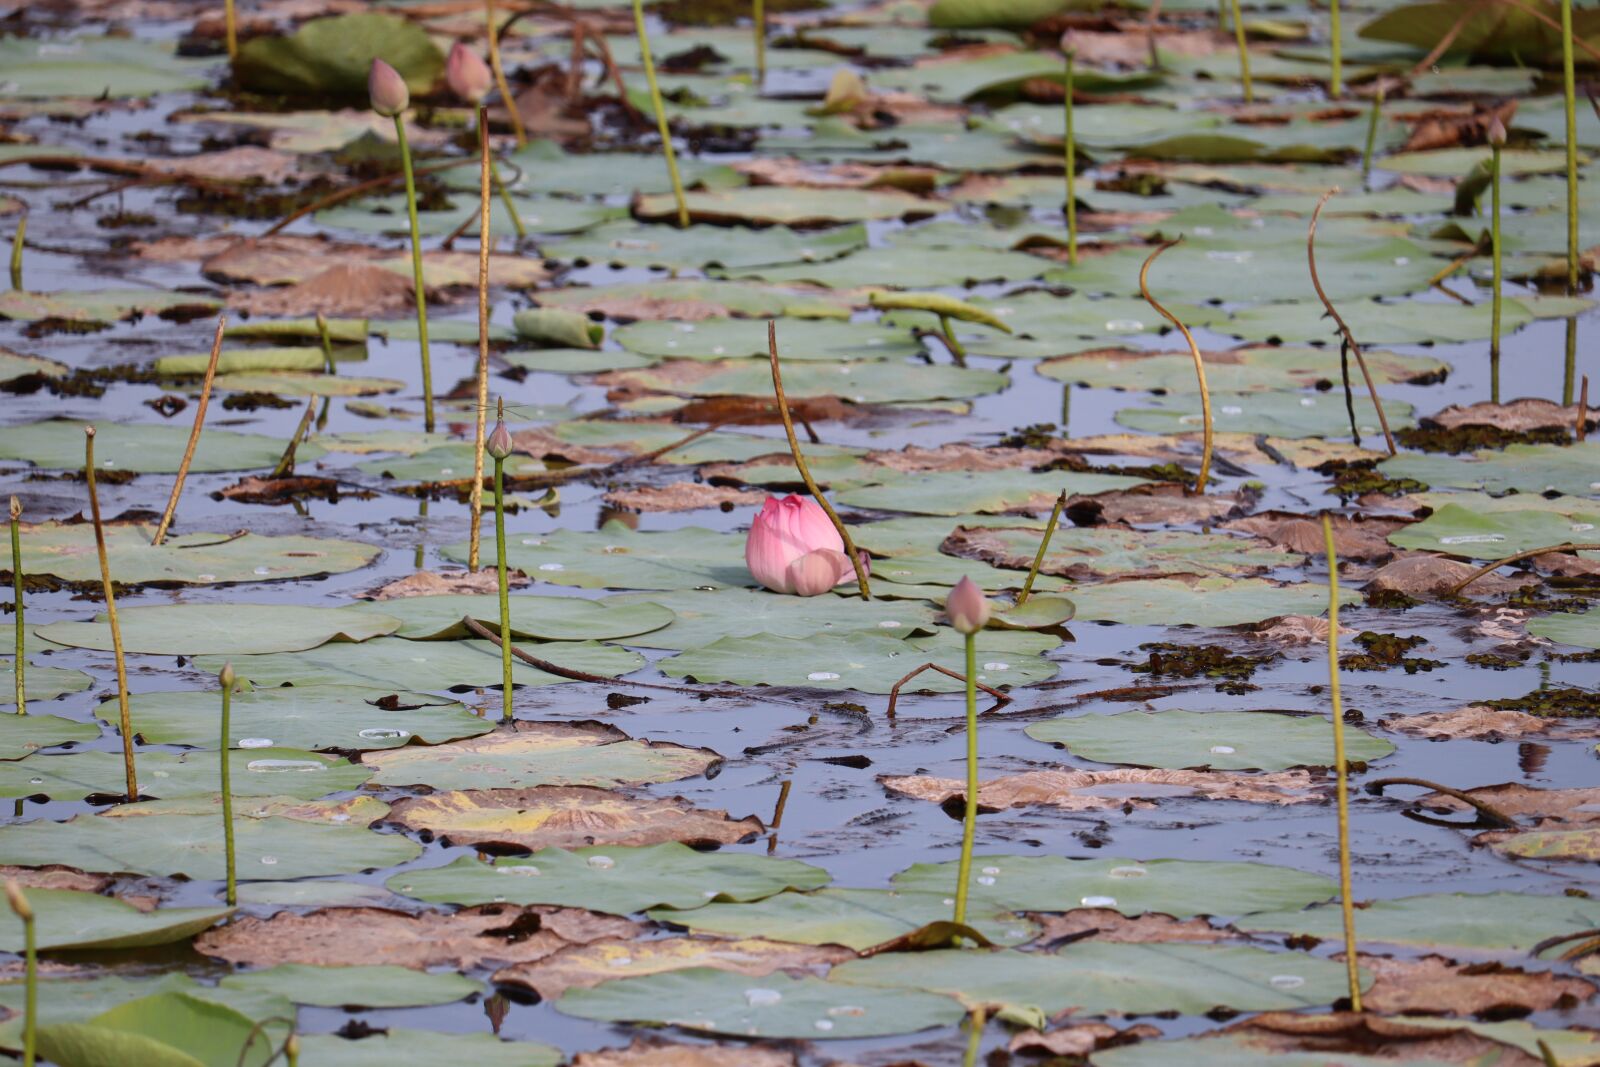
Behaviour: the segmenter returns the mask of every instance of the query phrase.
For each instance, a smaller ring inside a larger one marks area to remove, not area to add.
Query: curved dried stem
[[[173,520],[178,502],[201,435],[221,351],[226,323],[226,315],[219,315],[192,427],[167,505],[152,541],[153,547],[160,547]]]
[[[1448,589],[1446,595],[1457,595],[1469,585],[1503,566],[1548,553],[1584,551],[1600,551],[1600,544],[1592,543],[1568,543],[1542,547],[1528,550],[1505,557],[1485,565]]]
[[[1406,785],[1427,789],[1433,792],[1453,798],[1472,807],[1478,813],[1477,822],[1470,824],[1455,823],[1444,820],[1429,820],[1432,824],[1460,828],[1514,829],[1518,826],[1515,820],[1490,804],[1465,792],[1424,779],[1409,777],[1393,777],[1371,781],[1365,787],[1369,794],[1381,796],[1385,787],[1396,785]]]
[[[793,459],[812,497],[825,512],[839,534],[846,553],[855,571],[861,596],[865,600],[871,599],[867,573],[847,528],[821,491],[806,464],[795,432],[793,418],[783,388],[776,335],[775,321],[768,320],[768,332],[770,365],[776,401],[784,426]]]
[[[1203,421],[1203,447],[1201,465],[1196,481],[1195,492],[1203,495],[1208,482],[1212,456],[1214,431],[1209,389],[1206,378],[1204,364],[1200,350],[1188,327],[1154,298],[1147,285],[1147,277],[1152,264],[1164,252],[1182,241],[1181,235],[1157,247],[1144,262],[1140,270],[1139,281],[1142,296],[1157,312],[1180,330],[1188,345],[1193,359],[1201,398]]]
[[[112,639],[119,699],[119,724],[124,761],[126,795],[129,802],[139,799],[134,753],[125,654],[118,617],[95,475],[94,445],[96,431],[92,425],[85,428],[85,476],[110,631]]]
[[[478,571],[480,560],[484,458],[488,394],[489,336],[489,257],[491,162],[487,132],[487,109],[481,106],[478,110],[480,161],[480,221],[478,303],[479,344],[476,380],[477,404],[475,428],[473,478],[470,497],[469,553],[468,568],[470,572]]]
[[[1327,296],[1320,282],[1315,259],[1315,237],[1321,211],[1329,199],[1339,191],[1336,186],[1323,194],[1316,205],[1308,228],[1307,247],[1309,269],[1314,289],[1327,312],[1334,320],[1346,344],[1355,356],[1371,397],[1390,455],[1397,454],[1395,441],[1389,426],[1361,348],[1347,325]]]
[[[490,65],[496,85],[508,114],[514,135],[519,148],[526,144],[527,138],[515,100],[511,93],[503,68],[499,47],[500,29],[497,25],[494,0],[485,0],[486,35]]]
[[[900,679],[891,687],[886,713],[891,719],[895,716],[900,690],[913,679],[923,672],[931,670],[958,681],[966,682],[966,676],[937,664],[930,662],[917,667]],[[975,687],[982,690],[997,701],[996,708],[1010,702],[1012,698],[1006,694],[990,686],[974,682]]]
[[[1329,610],[1328,661],[1335,762],[1337,818],[1341,905],[1349,995],[1352,1011],[1361,1012],[1362,1006],[1353,900],[1349,830],[1348,768],[1346,756],[1338,654],[1339,614],[1338,564],[1331,520],[1325,511],[1321,517],[1329,576]]]
[[[1595,944],[1595,939],[1600,939],[1600,927],[1585,930],[1553,936],[1537,943],[1529,951],[1530,955],[1536,957],[1548,950],[1562,944],[1576,941],[1582,943],[1563,952],[1559,958],[1563,959],[1575,958],[1571,953],[1586,948],[1595,949],[1600,947]]]

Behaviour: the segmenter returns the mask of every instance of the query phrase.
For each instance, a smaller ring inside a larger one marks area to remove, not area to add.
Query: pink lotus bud
[[[489,93],[494,82],[491,71],[478,54],[460,42],[456,42],[450,50],[446,65],[446,75],[447,83],[454,94],[471,104],[479,104]]]
[[[945,610],[949,621],[954,628],[964,634],[973,634],[983,629],[990,617],[992,606],[979,587],[968,578],[964,576],[953,588],[945,603]]]
[[[1496,147],[1504,147],[1507,142],[1507,130],[1500,118],[1496,116],[1491,119],[1486,132],[1487,140],[1490,145]]]
[[[854,570],[845,554],[831,549],[818,549],[796,559],[787,569],[786,578],[791,592],[806,597],[815,596],[829,591],[853,574]]]
[[[837,584],[853,572],[839,535],[824,511],[812,500],[792,494],[782,499],[768,496],[753,522],[746,544],[746,562],[752,576],[763,586],[775,592],[790,594],[798,592],[796,576],[802,575],[806,589],[812,590],[801,595],[815,595]],[[790,569],[801,558],[825,549],[839,560],[828,556],[805,564],[797,573]],[[816,588],[823,576],[822,563],[831,564],[835,579],[824,588]]]
[[[485,452],[497,461],[502,461],[510,455],[514,449],[514,443],[511,435],[502,420],[497,422],[485,443]]]
[[[373,110],[383,117],[393,117],[402,113],[409,106],[409,90],[404,80],[394,68],[380,59],[374,59],[370,68],[368,82],[370,103]]]

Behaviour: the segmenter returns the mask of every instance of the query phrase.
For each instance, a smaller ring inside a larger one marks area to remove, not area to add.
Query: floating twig
[[[792,779],[786,779],[781,783],[779,795],[776,802],[772,818],[768,824],[769,833],[767,847],[768,854],[775,852],[778,833],[792,786]]]
[[[1420,820],[1435,825],[1457,828],[1516,829],[1518,825],[1515,820],[1488,803],[1466,792],[1423,779],[1411,777],[1393,777],[1370,781],[1364,788],[1371,795],[1382,796],[1387,786],[1406,785],[1426,789],[1455,799],[1472,807],[1477,813],[1476,822],[1469,824],[1461,824],[1419,815]]]
[[[1341,903],[1349,995],[1352,1011],[1362,1012],[1360,980],[1353,901],[1349,832],[1348,769],[1346,757],[1338,655],[1339,611],[1338,564],[1330,516],[1325,511],[1321,517],[1329,576],[1329,614],[1328,661],[1334,747]]]
[[[1569,542],[1519,552],[1486,564],[1451,587],[1446,592],[1447,597],[1457,595],[1469,585],[1499,568],[1526,559],[1549,553],[1585,551],[1600,551],[1600,543],[1575,543]]]
[[[656,118],[658,130],[676,203],[679,228],[687,228],[690,224],[690,217],[676,160],[675,151],[651,52],[642,4],[642,0],[632,0],[635,23],[641,51],[641,57]]]
[[[112,640],[119,701],[119,723],[124,761],[126,796],[129,803],[138,800],[138,793],[125,654],[115,601],[115,595],[97,490],[94,458],[95,426],[85,426],[85,476],[110,631]]]
[[[1366,384],[1391,456],[1397,453],[1394,437],[1391,432],[1372,377],[1368,368],[1361,348],[1347,325],[1327,296],[1320,282],[1315,262],[1315,237],[1320,214],[1329,199],[1339,191],[1336,186],[1323,194],[1315,208],[1308,228],[1307,247],[1309,271],[1314,288],[1327,312],[1334,320],[1345,342],[1356,359]]]
[[[487,136],[487,109],[480,104],[478,109],[480,137],[480,238],[479,247],[478,314],[479,336],[476,375],[476,392],[477,406],[475,424],[473,472],[470,501],[468,570],[475,573],[479,568],[488,388],[489,354],[489,259],[490,205],[489,196],[491,160]]]
[[[152,541],[152,547],[159,547],[164,540],[175,514],[179,499],[201,435],[221,351],[226,323],[226,315],[219,315],[207,366],[203,378],[193,424],[175,479],[171,495]]]
[[[226,881],[225,902],[229,907],[237,906],[236,863],[231,791],[230,766],[230,718],[232,690],[236,679],[231,663],[225,663],[218,676],[221,690],[220,753],[220,788],[225,850],[225,867]]]
[[[1027,602],[1051,540],[1056,530],[1068,497],[1067,491],[1063,490],[1056,499],[1035,557],[1024,585],[1014,603],[1019,607]]]
[[[9,501],[9,526],[13,582],[15,623],[15,651],[14,668],[15,702],[17,706],[17,714],[26,715],[25,662],[26,628],[24,612],[24,590],[23,567],[20,542],[20,520],[23,508],[18,497],[12,494]]]
[[[336,375],[336,369],[333,343],[327,317],[319,310],[314,317],[324,358],[324,372],[329,375]]]
[[[1143,263],[1138,277],[1143,298],[1162,316],[1178,328],[1188,344],[1195,368],[1202,406],[1203,426],[1203,446],[1201,466],[1196,479],[1195,493],[1203,494],[1209,479],[1214,437],[1212,410],[1202,355],[1193,335],[1185,324],[1156,300],[1148,289],[1147,278],[1151,266],[1161,254],[1182,241],[1181,235],[1156,248]],[[1237,15],[1237,0],[1234,0],[1236,19]]]
[[[840,536],[846,553],[855,571],[861,596],[865,600],[871,599],[867,573],[847,528],[821,491],[806,464],[795,433],[792,416],[784,391],[782,382],[775,321],[768,320],[769,359],[776,401],[785,429],[792,456],[806,486],[811,495],[826,513]]]
[[[921,673],[931,670],[956,680],[966,682],[967,676],[934,663],[928,662],[914,669],[900,679],[891,688],[886,713],[891,720],[895,714],[900,693],[902,688]],[[998,707],[1011,702],[1012,698],[1001,691],[981,683],[975,683],[977,688],[996,699]]]

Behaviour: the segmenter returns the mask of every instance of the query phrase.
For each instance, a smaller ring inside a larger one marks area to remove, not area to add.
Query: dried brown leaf
[[[1197,942],[1208,943],[1237,939],[1241,936],[1231,928],[1213,926],[1203,918],[1197,917],[1181,920],[1169,915],[1154,912],[1131,917],[1109,908],[1078,908],[1062,914],[1029,914],[1030,918],[1040,926],[1037,944],[1046,945],[1065,939],[1091,939],[1119,943],[1176,942]]]
[[[1069,498],[1065,514],[1076,525],[1097,525],[1101,523],[1119,523],[1137,525],[1203,525],[1246,514],[1254,505],[1258,495],[1251,489],[1241,488],[1231,493],[1192,494],[1183,486],[1163,484],[1139,486],[1125,490],[1115,490],[1093,495],[1076,495]]]
[[[1470,426],[1484,426],[1517,433],[1543,429],[1572,429],[1576,425],[1578,410],[1576,404],[1563,406],[1542,398],[1522,398],[1502,404],[1482,403],[1451,406],[1424,420],[1424,425],[1436,425],[1445,429],[1453,429]],[[1584,413],[1591,426],[1600,414],[1600,409],[1590,408]]]
[[[804,969],[818,971],[857,956],[853,951],[839,946],[810,946],[755,939],[730,940],[684,937],[623,940],[609,939],[566,949],[541,960],[517,964],[499,971],[493,976],[495,983],[528,987],[545,999],[554,999],[570,988],[588,988],[609,980],[700,967],[706,967],[753,977],[765,976],[779,970]]]
[[[419,571],[388,583],[366,594],[367,599],[382,601],[407,597],[447,594],[484,594],[498,592],[498,579],[496,571],[485,568],[475,572],[462,571],[440,572]],[[528,577],[520,570],[510,569],[508,573],[508,584],[513,587],[529,585]]]
[[[1537,822],[1553,820],[1559,823],[1580,824],[1600,822],[1600,786],[1563,789],[1543,789],[1512,782],[1461,790],[1466,794],[1482,801],[1508,816],[1531,819]],[[1444,794],[1430,793],[1412,799],[1412,804],[1440,815],[1469,814],[1474,810],[1469,804]]]
[[[145,167],[152,171],[222,182],[255,182],[275,184],[288,180],[295,172],[299,163],[296,156],[271,149],[245,145],[217,151],[166,159],[149,159],[144,161]]]
[[[941,172],[937,168],[912,165],[848,163],[828,165],[814,164],[791,158],[758,158],[735,163],[732,168],[749,177],[751,184],[819,188],[870,188],[886,186],[911,190],[931,190]]]
[[[23,889],[59,889],[98,893],[102,892],[112,884],[113,880],[109,875],[87,873],[72,867],[61,865],[49,865],[41,867],[23,867],[0,864],[0,883],[14,879]]]
[[[1377,1055],[1384,1058],[1452,1063],[1492,1063],[1499,1067],[1541,1067],[1541,1060],[1467,1030],[1425,1026],[1368,1012],[1344,1012],[1312,1015],[1271,1011],[1214,1031],[1215,1035],[1263,1052]]]
[[[637,1037],[627,1048],[600,1050],[580,1053],[572,1060],[572,1067],[796,1067],[797,1062],[791,1052],[751,1045],[729,1046],[671,1044],[654,1038]]]
[[[1274,511],[1250,516],[1223,524],[1225,529],[1251,534],[1292,551],[1307,554],[1321,554],[1325,547],[1321,521],[1316,518]],[[1332,517],[1335,546],[1340,559],[1379,560],[1388,559],[1397,553],[1387,540],[1388,534],[1408,524],[1401,519],[1338,515]]]
[[[1022,805],[1047,805],[1071,811],[1086,811],[1154,807],[1159,798],[1174,797],[1227,800],[1286,805],[1321,801],[1310,774],[1302,770],[1262,774],[1128,768],[1105,771],[1030,771],[1004,776],[980,784],[979,806],[994,812]],[[965,797],[964,782],[925,775],[905,776],[881,776],[879,780],[890,792],[943,805]]]
[[[1581,720],[1565,721],[1538,717],[1520,711],[1495,709],[1479,706],[1469,706],[1456,710],[1386,717],[1381,723],[1387,730],[1435,739],[1471,738],[1494,741],[1524,738],[1557,736],[1568,737],[1600,736],[1600,722],[1586,728]]]
[[[1082,1057],[1100,1049],[1137,1040],[1158,1040],[1161,1036],[1161,1030],[1147,1024],[1137,1024],[1122,1031],[1104,1022],[1087,1022],[1062,1027],[1048,1031],[1026,1030],[1015,1035],[1007,1046],[1011,1052],[1044,1055]]]
[[[645,486],[607,492],[603,499],[608,505],[640,512],[681,512],[715,507],[729,510],[738,506],[759,506],[766,497],[765,492],[692,482],[680,481],[661,486]]]
[[[1374,592],[1400,593],[1418,598],[1444,594],[1477,570],[1476,566],[1433,554],[1420,553],[1403,556],[1387,564],[1372,574],[1363,591]],[[1475,581],[1469,589],[1477,595],[1499,595],[1519,589],[1525,582],[1489,574]]]
[[[1361,965],[1376,978],[1371,989],[1363,993],[1364,1009],[1389,1014],[1401,1013],[1470,1015],[1500,1018],[1559,1008],[1568,1009],[1590,999],[1597,990],[1591,983],[1579,978],[1542,972],[1531,973],[1497,963],[1461,965],[1437,956],[1408,960],[1361,956]]]
[[[231,307],[252,315],[302,317],[321,313],[330,317],[397,315],[414,307],[412,279],[394,271],[364,263],[335,265],[306,280],[286,287],[231,295],[228,301]]]

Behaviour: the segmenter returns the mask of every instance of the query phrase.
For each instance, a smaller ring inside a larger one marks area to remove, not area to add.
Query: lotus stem
[[[158,547],[162,544],[174,517],[180,496],[201,435],[220,355],[226,322],[226,315],[219,315],[192,427],[167,505],[152,541],[152,547]],[[331,354],[328,359],[331,365]]]
[[[11,251],[10,262],[10,277],[12,289],[19,291],[23,289],[23,256],[27,219],[27,215],[23,214],[19,219],[14,234]]]
[[[1345,342],[1356,359],[1366,384],[1391,456],[1397,454],[1396,445],[1361,348],[1347,325],[1327,296],[1321,284],[1316,265],[1314,243],[1320,214],[1329,199],[1339,191],[1337,186],[1323,194],[1315,208],[1308,228],[1307,247],[1309,271],[1314,288],[1325,309],[1334,320]]]
[[[805,484],[812,497],[823,509],[839,534],[846,553],[855,571],[862,600],[871,600],[867,572],[847,528],[818,486],[805,461],[794,428],[793,419],[782,384],[775,320],[768,320],[769,357],[776,401],[786,434],[792,456]]]
[[[324,357],[324,372],[330,375],[336,375],[336,370],[333,343],[328,322],[323,312],[318,312],[315,317],[315,322],[318,330],[320,343]]]
[[[1339,609],[1338,566],[1331,519],[1324,511],[1322,523],[1329,573],[1329,619],[1328,656],[1334,742],[1341,902],[1349,994],[1352,1011],[1361,1012],[1362,1008],[1353,900],[1349,835],[1349,812],[1347,774],[1338,653]]]
[[[1573,402],[1576,368],[1577,340],[1577,317],[1573,316],[1566,319],[1565,346],[1565,354],[1562,401],[1563,406],[1570,406]]]
[[[237,20],[235,0],[224,0],[225,38],[226,48],[230,61],[236,60],[238,52],[237,29]]]
[[[1363,186],[1367,184],[1370,175],[1375,149],[1380,116],[1385,97],[1385,86],[1380,82],[1376,89],[1370,110],[1361,170]]]
[[[939,314],[938,319],[940,326],[942,338],[950,352],[953,362],[958,366],[965,367],[966,350],[956,337],[948,315]]]
[[[430,353],[427,324],[426,297],[421,244],[416,203],[415,175],[402,112],[394,116],[394,120],[403,168],[407,202],[418,326],[425,413],[425,431],[431,433],[435,428]]]
[[[414,570],[419,571],[424,570],[425,552],[425,541],[420,538],[414,550],[413,562]],[[424,525],[423,520],[427,519],[429,512],[429,501],[425,495],[419,500],[418,517],[418,524],[419,529]]]
[[[1561,0],[1561,21],[1564,109],[1566,144],[1567,209],[1567,285],[1569,293],[1577,293],[1579,280],[1579,204],[1575,94],[1575,75],[1572,0]],[[1566,402],[1570,403],[1570,393]]]
[[[777,799],[772,817],[768,824],[770,833],[768,837],[767,850],[768,854],[774,853],[776,848],[778,834],[792,787],[792,779],[785,779],[780,786],[780,791]]]
[[[1445,595],[1450,596],[1457,595],[1469,585],[1501,567],[1541,555],[1558,552],[1600,551],[1600,543],[1580,543],[1566,542],[1522,551],[1488,563],[1448,589]]]
[[[230,764],[230,727],[231,697],[235,681],[235,675],[231,663],[226,663],[219,673],[221,688],[220,787],[225,853],[226,891],[225,901],[229,907],[237,906],[236,862],[231,793]]]
[[[23,924],[25,965],[25,994],[23,1040],[23,1067],[34,1067],[36,1058],[37,1022],[37,956],[35,914],[16,879],[8,879],[5,884],[5,892],[11,909]]]
[[[479,569],[481,530],[485,440],[488,396],[489,332],[489,247],[490,211],[489,190],[492,164],[487,139],[487,109],[479,106],[480,188],[480,230],[478,304],[479,346],[476,379],[477,388],[473,480],[470,497],[469,548],[468,570],[474,573]]]
[[[519,149],[527,144],[527,137],[516,102],[511,92],[503,68],[499,47],[499,29],[494,0],[485,0],[486,33],[489,59],[495,82],[507,112],[516,142]]]
[[[1501,227],[1501,208],[1502,148],[1498,143],[1491,146],[1491,206],[1492,273],[1490,371],[1491,377],[1491,403],[1498,404],[1500,400],[1500,338],[1501,334],[1503,269]]]
[[[980,1006],[973,1009],[970,1015],[968,1027],[968,1041],[963,1062],[963,1067],[977,1067],[983,1033],[986,1023],[986,1013],[984,1007]]]
[[[1249,105],[1254,102],[1253,86],[1250,69],[1245,27],[1241,17],[1239,0],[1229,0],[1239,59],[1240,74],[1243,85],[1244,102]]]
[[[677,207],[678,226],[686,229],[691,223],[677,164],[675,152],[651,53],[643,9],[642,0],[633,0],[634,19],[641,51],[641,57],[657,122],[658,130]]]
[[[1575,439],[1580,442],[1586,441],[1587,425],[1587,413],[1589,409],[1588,396],[1588,388],[1589,380],[1588,375],[1583,375],[1581,381],[1575,430]]]
[[[510,219],[518,242],[526,238],[526,229],[509,191],[501,177],[490,149],[490,136],[486,106],[478,105],[477,135],[480,158],[480,169],[486,170]],[[480,222],[480,239],[487,245],[492,244],[491,227],[486,215]]]
[[[1066,191],[1066,203],[1065,208],[1068,233],[1069,266],[1076,266],[1078,262],[1078,229],[1076,205],[1076,158],[1074,123],[1074,80],[1075,52],[1068,50],[1065,57],[1064,98],[1064,156]]]
[[[753,0],[753,26],[756,66],[756,85],[758,92],[764,84],[766,75],[766,43],[767,25],[764,0]]]
[[[132,802],[138,799],[138,793],[125,656],[109,562],[95,475],[94,445],[96,432],[92,425],[85,428],[85,476],[110,631],[112,639],[119,701],[119,725],[123,752],[127,801]]]
[[[1022,606],[1028,599],[1051,540],[1056,530],[1068,496],[1067,491],[1063,490],[1056,499],[1035,557],[1024,585],[1015,602],[1018,607]]]
[[[270,478],[276,478],[294,474],[297,448],[301,439],[309,430],[316,403],[316,397],[311,397],[300,421],[287,443],[285,451],[271,473]]]
[[[1157,247],[1145,261],[1140,271],[1139,282],[1143,297],[1159,314],[1177,327],[1187,341],[1194,364],[1202,403],[1203,433],[1202,459],[1196,482],[1195,493],[1203,494],[1208,483],[1212,456],[1214,431],[1209,389],[1206,378],[1202,354],[1190,331],[1185,324],[1157,301],[1150,292],[1147,282],[1148,273],[1156,258],[1182,240],[1181,236]],[[1234,0],[1236,12],[1238,0]]]
[[[23,509],[19,498],[12,494],[9,503],[9,526],[12,561],[15,625],[15,646],[14,677],[17,714],[26,716],[25,675],[25,655],[26,635],[24,609],[24,591],[23,568],[20,541],[20,520]]]
[[[1329,93],[1332,99],[1339,99],[1342,94],[1342,38],[1340,0],[1329,0],[1331,68]]]
[[[495,527],[503,687],[502,696],[502,720],[509,723],[513,718],[513,697],[511,623],[504,514],[504,456],[494,456]],[[497,422],[503,418],[503,400],[497,415]]]
[[[965,925],[969,890],[972,855],[979,796],[978,763],[978,730],[976,702],[976,631],[964,634],[965,660],[966,728],[966,791],[963,821],[963,829],[953,916],[953,921],[959,925]]]

